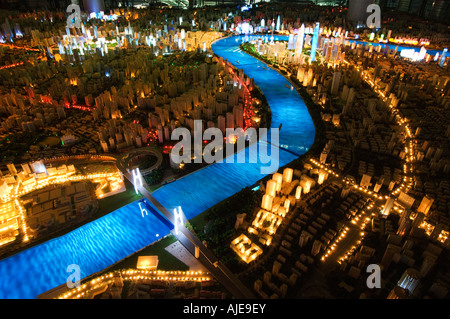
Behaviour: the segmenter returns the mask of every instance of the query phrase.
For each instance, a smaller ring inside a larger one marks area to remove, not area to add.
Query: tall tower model
[[[319,34],[320,27],[320,23],[318,22],[316,22],[314,30],[314,32],[311,49],[311,61],[315,61],[316,60],[315,58],[317,49]]]

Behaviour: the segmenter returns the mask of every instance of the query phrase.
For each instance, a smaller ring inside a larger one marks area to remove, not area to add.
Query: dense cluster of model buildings
[[[2,49],[18,53],[18,58],[0,67],[0,113],[2,117],[0,137],[8,151],[11,137],[42,134],[57,138],[59,147],[31,145],[19,154],[4,156],[0,185],[0,246],[12,242],[22,233],[24,242],[43,228],[65,223],[95,207],[95,199],[104,196],[101,190],[107,184],[113,192],[124,187],[118,171],[104,174],[78,174],[73,165],[47,166],[38,160],[60,155],[120,152],[152,142],[167,143],[174,129],[181,126],[194,130],[194,120],[203,120],[203,128],[218,127],[223,133],[226,128],[248,127],[262,120],[250,108],[260,102],[252,99],[253,81],[226,61],[212,57],[208,50],[226,31],[248,34],[258,32],[267,33],[254,43],[257,53],[277,63],[298,86],[303,86],[321,110],[326,140],[324,150],[300,170],[288,168],[272,175],[264,186],[262,202],[254,212],[237,216],[236,227],[243,232],[230,243],[231,248],[249,267],[247,272],[257,269],[260,275],[253,283],[254,290],[263,298],[287,297],[293,287],[309,282],[308,273],[321,263],[325,270],[337,260],[342,279],[338,287],[350,293],[364,291],[355,283],[364,282],[367,265],[373,263],[381,266],[384,288],[377,295],[390,298],[447,297],[450,273],[438,263],[450,245],[450,187],[446,177],[449,172],[449,108],[450,80],[445,50],[431,56],[425,47],[448,45],[448,36],[422,25],[417,32],[390,25],[375,32],[358,30],[344,21],[342,11],[309,7],[301,12],[283,7],[276,15],[271,8],[263,6],[249,12],[228,12],[224,9],[189,12],[174,11],[161,14],[121,9],[82,25],[79,29],[64,27],[65,17],[59,14],[37,12],[19,15],[18,22],[5,19],[0,37]],[[164,297],[175,288],[178,297],[219,297],[218,292],[205,290],[207,280],[200,275],[139,273],[122,272],[97,279],[78,290],[77,298],[141,298]],[[383,43],[422,45],[420,53],[355,43],[358,38]],[[123,275],[133,282],[127,296],[122,295]],[[287,42],[273,42],[273,32],[289,35]],[[20,173],[15,167],[23,162]],[[95,189],[88,180],[100,186]]]
[[[381,208],[377,214],[373,205],[369,206],[372,215],[355,217],[352,223],[357,223],[360,217],[365,219],[361,239],[339,259],[341,268],[353,282],[349,285],[343,280],[339,287],[350,293],[355,290],[354,280],[362,280],[365,268],[369,262],[380,264],[385,278],[384,284],[388,287],[399,281],[388,296],[393,298],[403,290],[402,297],[444,296],[449,292],[442,287],[448,286],[448,272],[433,273],[430,280],[429,272],[435,265],[443,249],[448,249],[449,243],[448,188],[447,181],[438,175],[448,172],[448,158],[445,154],[447,140],[449,79],[448,72],[436,63],[420,64],[396,58],[396,51],[347,43],[337,44],[335,57],[327,56],[328,48],[319,45],[318,65],[309,63],[310,57],[295,59],[295,46],[286,42],[262,44],[261,40],[255,43],[258,52],[265,57],[273,58],[281,67],[288,65],[295,67],[288,75],[300,85],[304,86],[315,102],[322,107],[322,118],[326,124],[326,143],[317,165],[326,165],[346,174],[346,178],[354,185],[349,190],[361,191],[376,200],[387,199],[384,205],[378,201]],[[378,233],[386,251],[380,260],[373,254],[380,248],[361,244],[368,232]],[[396,272],[388,268],[393,260],[397,268],[404,272],[400,279],[395,278]],[[349,217],[349,212],[355,212],[345,205],[338,209]],[[414,291],[420,280],[433,283],[421,285],[422,289]],[[388,216],[394,212],[399,217],[398,221],[391,221]],[[326,260],[333,251],[322,255],[322,260]],[[415,282],[414,287],[410,286],[411,279]],[[427,251],[421,248],[428,243]],[[254,287],[260,289],[261,281]],[[404,240],[408,245],[402,248]]]

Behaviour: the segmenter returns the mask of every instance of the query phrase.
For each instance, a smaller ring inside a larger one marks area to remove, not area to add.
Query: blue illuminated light
[[[0,299],[9,298],[33,298],[42,293],[65,283],[67,279],[67,265],[74,264],[80,265],[82,279],[106,268],[154,242],[160,237],[168,235],[171,229],[159,218],[154,215],[153,210],[158,210],[146,200],[144,206],[149,213],[143,219],[139,205],[140,201],[136,201],[76,229],[64,235],[22,251],[0,261]],[[290,89],[290,82],[279,73],[269,68],[263,69],[264,63],[249,55],[243,55],[239,50],[240,41],[234,41],[240,37],[228,37],[215,42],[211,47],[214,53],[229,61],[239,60],[243,72],[251,78],[264,94],[272,111],[272,127],[279,127],[282,122],[279,145],[286,145],[288,150],[280,148],[277,163],[280,168],[296,159],[312,146],[315,135],[315,128],[306,106],[298,92]],[[216,163],[176,180],[157,189],[152,194],[165,208],[182,206],[183,212],[183,221],[189,220],[246,187],[253,185],[265,176],[261,174],[261,167],[268,165],[261,163],[249,163],[249,153],[257,151],[256,147],[260,144],[267,144],[265,138],[246,149],[246,164],[238,163],[236,153],[234,163]],[[250,40],[256,40],[260,36],[249,36]],[[282,36],[274,36],[278,39],[288,39]],[[138,180],[140,174],[134,174]]]
[[[315,61],[316,59],[316,52],[318,43],[319,31],[320,27],[320,23],[318,22],[316,22],[314,30],[314,32],[311,49],[311,61]]]

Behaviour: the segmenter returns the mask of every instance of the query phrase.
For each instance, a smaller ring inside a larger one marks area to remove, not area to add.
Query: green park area
[[[59,145],[61,142],[60,138],[53,136],[47,136],[40,141],[39,141],[38,145],[44,147],[53,147]]]
[[[138,195],[135,193],[133,185],[127,180],[124,181],[126,187],[126,191],[98,200],[98,211],[92,215],[92,220],[96,219],[105,215],[124,206],[137,200],[142,198],[142,195]]]

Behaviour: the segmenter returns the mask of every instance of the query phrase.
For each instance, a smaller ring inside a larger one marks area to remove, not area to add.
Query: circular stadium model
[[[144,147],[129,151],[122,155],[117,158],[117,164],[118,168],[124,171],[133,169],[138,168],[143,176],[150,174],[153,170],[158,169],[161,165],[163,161],[163,157],[161,151],[156,147]]]

